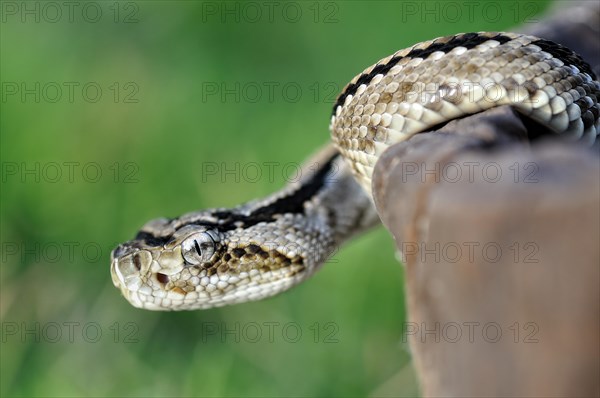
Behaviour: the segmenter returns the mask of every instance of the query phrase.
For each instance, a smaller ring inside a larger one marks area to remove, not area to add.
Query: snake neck
[[[371,197],[360,185],[356,180],[348,163],[334,147],[330,145],[309,159],[301,169],[307,172],[307,178],[295,186],[285,189],[283,196],[277,195],[282,203],[303,203],[297,208],[300,215],[316,225],[322,225],[333,244],[340,245],[348,239],[379,223],[379,218],[373,205]]]

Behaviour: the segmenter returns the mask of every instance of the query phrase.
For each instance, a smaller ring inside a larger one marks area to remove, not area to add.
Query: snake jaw
[[[307,249],[303,240],[296,244],[284,237],[274,237],[272,241],[263,241],[252,239],[262,235],[257,231],[238,228],[224,232],[201,225],[189,224],[177,229],[162,222],[161,227],[170,232],[167,237],[145,226],[135,239],[118,246],[111,254],[111,272],[113,283],[134,307],[152,310],[187,310],[215,307],[260,299],[274,295],[293,286],[311,274],[305,263],[306,259],[301,255]],[[214,243],[214,251],[208,261],[192,264],[188,262],[182,252],[183,243],[201,236]],[[291,223],[290,218],[282,218],[275,222]],[[315,235],[309,242],[313,246],[318,239]],[[265,228],[262,224],[255,228]],[[285,228],[291,233],[292,228]]]
[[[299,215],[276,216],[272,223],[277,225],[275,234],[266,232],[274,228],[273,224],[262,222],[247,228],[237,228],[221,232],[217,228],[194,224],[183,225],[167,238],[156,231],[145,231],[138,234],[138,238],[120,245],[113,251],[111,269],[113,282],[121,291],[124,297],[135,307],[153,310],[190,310],[216,307],[261,299],[275,295],[294,286],[314,273],[331,253],[335,242],[330,239],[332,232],[320,220],[328,219],[329,215],[317,206],[307,206],[307,212],[315,214],[307,220]],[[215,243],[210,260],[191,265],[182,253],[184,242],[195,239],[199,236]],[[170,231],[172,226],[162,225]]]

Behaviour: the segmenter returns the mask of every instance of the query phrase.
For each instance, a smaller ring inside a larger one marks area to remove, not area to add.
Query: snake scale
[[[547,40],[523,34],[481,32],[452,35],[416,44],[381,60],[358,75],[345,87],[334,106],[330,127],[333,142],[306,163],[300,180],[267,197],[229,209],[222,208],[197,211],[172,219],[160,218],[146,223],[134,239],[118,246],[111,254],[111,271],[113,283],[133,306],[153,310],[188,310],[209,308],[262,299],[282,292],[304,280],[320,268],[334,249],[354,235],[379,223],[371,198],[371,177],[376,160],[391,145],[408,139],[415,134],[433,130],[451,120],[503,105],[510,105],[525,118],[544,127],[547,134],[590,145],[596,142],[600,127],[600,84],[590,67],[582,58],[567,48]]]

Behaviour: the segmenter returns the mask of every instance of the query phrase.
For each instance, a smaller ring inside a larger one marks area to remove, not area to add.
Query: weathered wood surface
[[[555,144],[541,144],[530,149],[515,145],[495,153],[459,149],[458,141],[470,141],[439,135],[406,154],[399,145],[379,164],[376,174],[377,204],[384,223],[393,235],[405,259],[409,321],[406,328],[425,396],[597,396],[599,368],[600,278],[600,169],[597,155],[583,149]],[[475,171],[493,163],[487,174],[474,172],[471,179],[465,172],[460,180],[443,176],[437,183],[433,173],[424,179],[411,165],[442,169],[450,163],[471,165]],[[515,163],[536,167],[517,174],[513,172]],[[501,170],[503,177],[496,181],[496,170]],[[403,162],[393,160],[397,151]]]
[[[406,287],[409,318],[405,328],[424,396],[497,397],[535,396],[554,397],[587,397],[600,395],[600,160],[597,149],[587,149],[561,142],[537,141],[530,145],[521,119],[509,109],[502,108],[451,123],[439,131],[416,136],[389,149],[378,162],[374,174],[374,196],[382,221],[393,236],[406,265]],[[600,71],[600,39],[582,39],[578,32],[600,30],[600,3],[589,8],[592,23],[578,29],[568,21],[582,17],[582,11],[571,6],[551,19],[554,25],[536,25],[526,29],[531,33],[566,44],[586,56],[595,70]],[[500,147],[489,144],[503,142]]]

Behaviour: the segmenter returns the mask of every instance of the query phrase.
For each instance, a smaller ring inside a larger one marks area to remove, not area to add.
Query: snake
[[[330,120],[331,142],[304,163],[299,178],[271,195],[230,208],[207,209],[191,212],[175,218],[158,218],[145,223],[133,239],[119,245],[111,253],[111,274],[113,283],[132,306],[150,310],[191,310],[212,308],[258,300],[277,295],[306,280],[325,264],[335,250],[356,235],[380,223],[373,201],[371,183],[374,167],[381,154],[390,146],[436,129],[453,120],[505,105],[510,106],[525,120],[542,127],[549,137],[591,145],[597,142],[600,128],[600,84],[591,68],[578,54],[555,42],[525,34],[505,32],[480,32],[456,34],[422,42],[394,53],[366,69],[351,80],[337,97]]]

